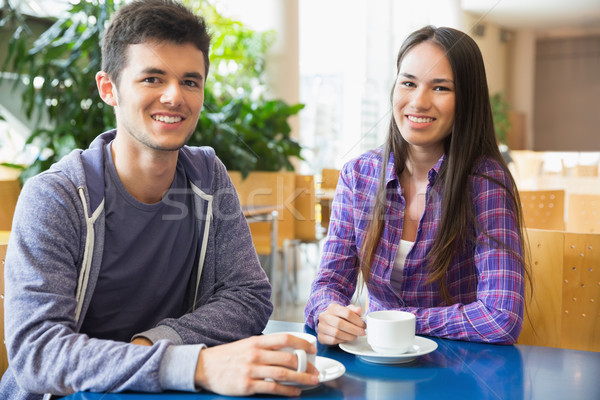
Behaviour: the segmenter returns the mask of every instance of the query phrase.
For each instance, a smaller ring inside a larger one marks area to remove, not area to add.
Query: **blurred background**
[[[401,0],[251,0],[212,0],[219,13],[259,32],[274,31],[274,41],[266,53],[264,73],[268,96],[282,99],[291,104],[304,103],[304,109],[291,118],[292,136],[302,144],[305,161],[298,166],[302,172],[315,173],[326,167],[338,168],[351,158],[382,143],[390,118],[389,94],[395,77],[395,60],[399,46],[408,33],[426,24],[455,27],[469,33],[478,43],[484,56],[491,94],[499,94],[506,102],[513,127],[504,140],[510,148],[552,151],[600,151],[600,142],[595,135],[600,123],[600,4],[597,0],[548,1],[540,0],[432,0],[414,2]],[[33,125],[23,114],[18,92],[11,91],[6,78],[0,87],[0,113],[7,122],[0,122],[1,162],[29,163],[32,154],[22,150],[22,145]],[[30,21],[30,26],[42,26],[50,20],[68,12],[72,2],[61,0],[1,0],[2,16],[6,18],[10,5]],[[0,65],[4,65],[10,31],[4,25],[0,34]]]
[[[527,227],[600,233],[599,199],[584,200],[597,211],[581,215],[584,206],[571,200],[571,195],[600,195],[598,169],[600,162],[600,1],[594,0],[222,0],[184,0],[186,4],[206,17],[214,35],[204,111],[190,144],[213,146],[228,167],[245,209],[268,206],[278,213],[276,231],[272,220],[251,222],[255,244],[275,284],[276,317],[302,321],[301,311],[318,264],[320,247],[327,230],[329,209],[340,167],[352,158],[383,143],[391,115],[390,93],[395,79],[397,51],[407,34],[425,25],[448,26],[465,31],[478,43],[484,58],[499,143],[506,155],[522,193],[535,190],[556,190],[549,205],[539,202],[542,196],[535,194]],[[114,114],[99,100],[92,77],[99,68],[99,40],[110,13],[123,2],[116,0],[0,0],[0,217],[0,232],[8,236],[21,181],[45,168],[75,147],[87,147],[91,139],[114,124]],[[554,225],[548,225],[548,215],[539,216],[542,206],[558,215]],[[582,228],[574,224],[578,218],[587,224]]]

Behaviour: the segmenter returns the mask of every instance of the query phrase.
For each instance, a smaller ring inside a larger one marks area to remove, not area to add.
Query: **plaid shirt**
[[[400,290],[395,290],[390,279],[397,250],[402,236],[404,201],[398,177],[393,167],[392,156],[386,170],[387,198],[386,223],[375,256],[368,285],[368,310],[399,309],[415,313],[418,334],[473,341],[511,344],[515,342],[521,330],[524,306],[524,276],[521,255],[520,237],[508,194],[500,185],[480,175],[486,175],[510,187],[507,173],[496,161],[485,159],[478,164],[475,173],[470,176],[471,198],[478,227],[473,227],[477,241],[456,255],[446,276],[448,289],[456,304],[446,306],[435,283],[426,283],[428,275],[425,259],[431,249],[440,223],[441,207],[441,194],[432,188],[445,156],[429,171],[425,210],[419,222],[415,243],[406,258]],[[305,322],[315,330],[319,315],[331,303],[349,305],[356,288],[359,269],[359,255],[363,245],[381,170],[382,160],[381,149],[366,154],[346,164],[342,170],[334,198],[328,236],[324,245],[319,273],[312,285],[310,297],[305,310]]]

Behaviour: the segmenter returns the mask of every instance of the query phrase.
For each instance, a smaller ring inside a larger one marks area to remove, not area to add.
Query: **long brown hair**
[[[468,179],[473,173],[477,161],[484,157],[497,161],[505,170],[509,180],[509,187],[489,176],[483,176],[503,187],[509,195],[519,231],[523,239],[523,225],[520,201],[515,183],[498,148],[495,134],[483,59],[476,43],[465,33],[451,28],[427,26],[408,36],[399,51],[397,59],[398,72],[404,56],[417,45],[427,41],[436,44],[444,51],[452,69],[455,89],[455,115],[452,133],[445,139],[444,146],[446,157],[433,188],[442,193],[441,208],[452,213],[442,211],[440,224],[427,260],[429,271],[428,283],[437,282],[442,297],[447,305],[453,304],[446,282],[446,273],[457,251],[463,248],[470,242],[475,240],[472,227],[476,225]],[[380,241],[385,222],[386,200],[386,168],[392,154],[394,158],[394,167],[399,177],[403,173],[408,157],[408,144],[403,138],[392,115],[387,141],[384,147],[382,169],[372,215],[367,231],[361,257],[361,273],[364,281],[368,282],[375,253]],[[524,240],[521,241],[521,254],[525,254]],[[521,255],[516,255],[522,259],[527,275],[526,264]]]

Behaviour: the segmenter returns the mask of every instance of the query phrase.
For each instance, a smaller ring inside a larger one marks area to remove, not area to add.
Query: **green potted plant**
[[[498,143],[499,149],[503,157],[507,164],[510,164],[513,160],[510,154],[510,150],[507,144],[508,142],[508,135],[511,129],[510,110],[510,106],[503,92],[498,92],[490,96],[490,101],[495,131]]]
[[[499,143],[506,145],[508,136],[511,129],[511,123],[509,115],[510,110],[510,106],[503,93],[499,92],[490,96],[490,100],[495,130],[497,138]]]
[[[211,145],[229,170],[239,171],[244,179],[252,171],[293,171],[294,167],[291,161],[294,157],[301,158],[301,145],[290,136],[291,130],[288,119],[299,112],[305,105],[299,104],[290,105],[279,99],[271,99],[266,95],[265,64],[265,54],[274,41],[275,35],[274,31],[257,32],[234,20],[219,14],[212,2],[197,0],[188,0],[187,3],[205,18],[211,29],[212,40],[211,55],[211,67],[205,92],[205,105],[196,131],[190,141],[191,145]]]
[[[35,162],[23,172],[23,179],[43,171],[74,148],[86,148],[100,131],[115,126],[114,111],[102,102],[97,93],[94,76],[100,68],[101,58],[100,38],[111,14],[120,4],[119,0],[84,0],[71,3],[68,15],[55,21],[52,26],[36,39],[27,34],[27,21],[14,10],[0,22],[2,28],[15,30],[9,42],[3,69],[13,71],[21,78],[26,78],[27,83],[22,95],[27,117],[36,120],[37,124],[27,142],[38,145],[40,152]],[[292,157],[301,157],[301,145],[290,136],[289,117],[296,114],[304,107],[300,104],[290,105],[278,99],[268,99],[264,93],[264,53],[273,41],[273,32],[260,33],[247,28],[242,24],[219,15],[214,6],[206,1],[188,1],[188,4],[200,11],[214,31],[211,52],[211,70],[206,83],[204,111],[189,144],[212,146],[228,168],[239,171],[244,178],[253,170],[293,170]],[[41,116],[47,117],[48,123],[41,124]]]

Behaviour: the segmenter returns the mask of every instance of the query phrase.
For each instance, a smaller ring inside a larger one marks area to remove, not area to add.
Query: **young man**
[[[6,262],[6,341],[10,366],[0,384],[0,398],[21,399],[40,399],[44,393],[63,395],[78,391],[147,391],[208,389],[223,394],[244,395],[260,392],[298,396],[299,388],[275,383],[278,379],[312,385],[318,382],[316,369],[311,366],[306,373],[295,373],[296,357],[276,350],[289,345],[314,353],[317,349],[291,335],[248,336],[260,334],[272,311],[270,286],[257,258],[235,191],[225,169],[211,148],[193,148],[185,145],[196,126],[203,103],[204,86],[208,70],[209,37],[203,20],[173,0],[146,0],[123,6],[115,15],[103,39],[103,66],[96,78],[100,96],[116,113],[117,129],[101,134],[86,151],[76,150],[46,172],[29,180],[24,187],[16,210]]]

